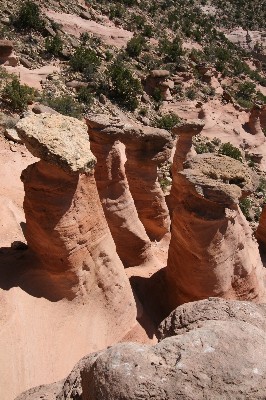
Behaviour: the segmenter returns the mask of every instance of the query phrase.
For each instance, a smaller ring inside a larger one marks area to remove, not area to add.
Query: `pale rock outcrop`
[[[238,206],[239,199],[256,189],[258,179],[254,173],[240,162],[229,157],[210,154],[202,154],[189,159],[184,165],[183,171],[174,173],[171,195],[171,202],[174,206],[172,221],[172,235],[169,249],[166,273],[170,309],[174,309],[176,306],[186,302],[193,301],[215,296],[231,299],[262,301],[265,293],[264,282],[264,272],[259,253],[257,243],[253,237],[251,229],[249,225]]]
[[[266,308],[264,304],[260,305],[244,301],[239,301],[227,300],[216,297],[184,304],[176,308],[160,325],[157,332],[159,340],[163,340],[167,337],[184,334],[192,330],[200,328],[210,321],[240,321],[250,324],[263,331],[266,332]]]
[[[165,130],[144,126],[137,124],[123,116],[119,117],[109,117],[105,115],[95,115],[87,118],[87,122],[92,141],[100,140],[111,143],[118,141],[124,144],[126,160],[125,165],[125,172],[129,187],[130,192],[132,196],[140,219],[150,239],[160,240],[169,230],[170,224],[169,214],[164,195],[162,190],[158,181],[157,169],[159,165],[169,159],[174,142],[171,134]],[[98,130],[99,134],[95,134],[96,130]],[[106,192],[103,197],[109,195]],[[111,186],[111,181],[107,183]]]

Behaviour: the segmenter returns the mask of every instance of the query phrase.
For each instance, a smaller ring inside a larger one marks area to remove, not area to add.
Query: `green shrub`
[[[3,100],[14,110],[22,111],[27,109],[27,105],[34,99],[36,93],[34,89],[26,85],[21,85],[18,79],[14,78],[11,82],[7,83],[3,91],[2,96]]]
[[[181,59],[180,58],[184,53],[183,49],[182,48],[182,42],[181,40],[177,35],[173,40],[172,42],[165,38],[159,41],[159,52],[161,52],[165,57],[166,61],[171,62],[177,62]]]
[[[252,200],[248,197],[246,197],[241,200],[240,199],[239,205],[242,212],[248,221],[251,221],[250,212],[252,205]]]
[[[238,86],[238,90],[236,94],[236,98],[241,98],[248,101],[251,101],[256,92],[256,86],[254,83],[250,82],[244,82]]]
[[[136,14],[132,14],[131,17],[130,23],[130,27],[129,27],[131,31],[133,27],[134,28],[138,29],[136,30],[141,30],[143,27],[145,23],[145,17],[144,17],[141,15]]]
[[[64,95],[64,96],[52,98],[45,98],[43,102],[55,110],[64,115],[69,116],[76,118],[80,118],[83,110],[80,104],[77,104],[72,97],[68,95]]]
[[[240,150],[232,145],[229,141],[228,143],[226,143],[222,144],[219,150],[219,154],[221,154],[232,158],[238,160],[242,162],[242,155]]]
[[[195,88],[191,87],[187,89],[185,93],[186,97],[191,100],[192,100],[192,101],[196,99],[197,95]]]
[[[152,96],[154,100],[158,103],[161,103],[163,101],[162,90],[161,92],[160,88],[156,87],[158,88],[155,88],[153,92],[153,96]]]
[[[180,121],[179,117],[174,114],[166,114],[156,120],[156,126],[159,128],[163,129],[170,130],[180,122]]]
[[[78,92],[78,96],[77,97],[79,102],[84,104],[88,106],[90,106],[92,105],[94,96],[93,95],[90,90],[86,87],[81,87]]]
[[[101,63],[100,59],[99,58],[94,50],[85,48],[84,47],[80,47],[78,48],[77,48],[74,54],[71,58],[69,64],[70,62],[70,66],[74,71],[83,73],[86,77],[87,79],[91,79],[99,67]]]
[[[19,29],[42,31],[44,27],[44,22],[42,18],[41,17],[41,11],[39,6],[34,2],[30,0],[24,2],[19,10],[18,15],[14,22],[15,27]]]
[[[140,83],[138,79],[134,78],[130,70],[121,62],[116,61],[108,68],[107,76],[110,81],[109,87],[111,96],[122,106],[132,111],[138,107],[138,100],[137,96],[142,93],[142,88]]]
[[[47,37],[45,41],[45,48],[47,52],[55,56],[59,56],[63,48],[63,44],[62,40],[59,35],[54,36],[56,37]]]
[[[151,25],[145,24],[143,28],[143,36],[150,38],[153,36],[153,29]]]
[[[138,36],[134,36],[131,40],[129,40],[126,47],[126,51],[129,56],[134,58],[139,56],[145,45],[145,40],[143,36],[139,35]]]
[[[125,7],[120,4],[114,4],[116,5],[111,5],[109,15],[110,20],[112,20],[116,18],[121,19],[125,13]]]
[[[215,146],[214,144],[210,142],[205,142],[207,143],[200,142],[202,143],[198,143],[194,144],[194,147],[197,154],[210,153],[214,152],[215,148]]]

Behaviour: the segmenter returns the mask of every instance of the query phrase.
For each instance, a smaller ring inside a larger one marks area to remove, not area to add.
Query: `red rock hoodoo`
[[[237,160],[224,156],[217,156],[210,154],[202,154],[189,159],[184,165],[183,171],[175,173],[173,177],[173,185],[170,202],[175,203],[172,221],[172,234],[168,257],[168,262],[166,272],[169,291],[170,307],[174,309],[176,305],[213,296],[235,299],[261,301],[264,296],[264,273],[257,244],[253,237],[251,229],[238,206],[239,199],[243,196],[254,190],[257,180],[255,175]]]

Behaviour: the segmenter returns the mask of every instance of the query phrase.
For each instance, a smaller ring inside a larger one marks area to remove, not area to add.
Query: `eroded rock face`
[[[225,156],[215,156],[211,154],[196,155],[185,163],[183,171],[174,174],[171,196],[174,207],[172,222],[172,236],[169,251],[166,272],[169,289],[170,308],[174,308],[183,303],[215,296],[234,299],[261,301],[264,295],[264,272],[260,258],[257,244],[253,237],[251,229],[237,204],[241,197],[255,190],[257,179],[253,172],[247,168],[240,162]]]
[[[12,41],[3,39],[4,40],[0,40],[0,65],[13,66],[13,67],[17,65],[18,63],[18,59],[13,52],[13,43]]]
[[[158,329],[158,337],[160,341],[168,337],[185,334],[186,332],[203,327],[209,321],[241,321],[252,325],[265,332],[266,330],[266,309],[265,305],[258,305],[250,302],[242,301],[228,301],[217,297],[184,304],[175,309],[160,325]]]
[[[0,40],[0,59],[4,59],[11,55],[13,50],[13,42],[8,40]]]
[[[125,153],[126,157],[125,168],[125,172],[129,186],[130,191],[136,207],[139,218],[151,240],[160,240],[169,230],[170,222],[168,209],[165,200],[163,192],[158,181],[157,172],[157,166],[169,159],[173,145],[173,139],[170,133],[165,130],[138,125],[123,117],[119,118],[109,117],[105,115],[95,115],[87,117],[87,122],[92,141],[100,140],[113,143],[117,140],[125,145]],[[98,135],[98,139],[95,139],[95,135]]]
[[[198,120],[187,121],[179,124],[173,128],[173,134],[178,137],[176,145],[176,150],[174,155],[173,166],[173,173],[183,170],[183,163],[191,156],[195,155],[196,153],[193,147],[192,141],[193,137],[197,135],[201,132],[205,125],[203,121],[198,119]]]

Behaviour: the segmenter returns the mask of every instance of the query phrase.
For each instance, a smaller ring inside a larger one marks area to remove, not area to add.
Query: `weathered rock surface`
[[[238,161],[225,156],[215,156],[211,154],[202,154],[190,159],[184,165],[184,170],[174,174],[171,195],[171,202],[174,206],[172,222],[172,236],[169,251],[166,272],[169,289],[170,308],[174,308],[183,303],[217,296],[232,299],[251,300],[259,302],[263,299],[265,291],[264,284],[264,272],[257,246],[248,223],[237,205],[240,198],[255,190],[257,179],[253,172]]]
[[[143,225],[149,237],[153,240],[160,240],[169,230],[170,222],[168,209],[165,200],[163,192],[158,181],[157,170],[157,166],[169,159],[173,145],[173,139],[170,133],[164,130],[155,128],[147,127],[137,124],[123,117],[119,118],[109,117],[105,115],[96,115],[88,117],[87,121],[89,128],[89,132],[96,129],[100,131],[101,140],[113,141],[117,140],[125,145],[125,153],[126,157],[125,170],[126,176],[129,184],[129,188],[137,210],[139,218]]]
[[[241,321],[252,325],[266,332],[266,309],[265,305],[258,305],[250,302],[242,301],[228,301],[217,297],[184,304],[175,309],[160,325],[158,329],[158,334],[159,340],[172,336],[185,334],[185,333],[198,328],[204,327],[205,323],[209,321]]]
[[[265,396],[266,357],[264,350],[266,342],[265,332],[256,327],[241,321],[207,321],[204,326],[186,333],[164,339],[158,344],[152,347],[132,343],[116,345],[104,351],[90,355],[78,367],[81,371],[81,386],[79,374],[76,369],[74,374],[68,378],[68,385],[64,385],[64,390],[57,396],[57,400],[75,399],[90,400],[136,400],[152,398],[158,400],[175,400],[180,398],[198,400],[209,398],[216,399],[236,399],[243,400],[247,398],[259,400],[263,400]]]
[[[52,114],[45,114],[37,115],[33,114],[19,121],[16,127],[18,132],[28,149],[34,156],[57,166],[70,173],[89,173],[97,162],[91,151],[85,124],[73,118],[69,117],[60,116]]]

